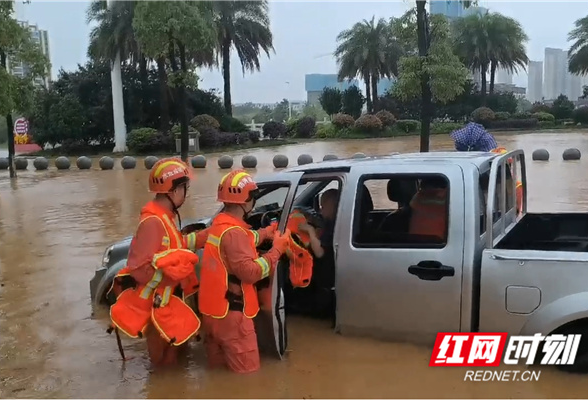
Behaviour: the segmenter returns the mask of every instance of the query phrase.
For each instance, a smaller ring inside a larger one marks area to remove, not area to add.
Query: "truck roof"
[[[332,169],[350,167],[361,165],[390,165],[409,162],[414,163],[420,163],[424,162],[431,163],[456,164],[466,168],[471,167],[479,168],[497,156],[495,153],[479,152],[462,152],[453,151],[449,152],[404,153],[395,153],[385,156],[370,157],[355,159],[341,159],[316,162],[299,166],[288,168],[283,172],[305,172],[309,171],[318,172],[322,169]]]

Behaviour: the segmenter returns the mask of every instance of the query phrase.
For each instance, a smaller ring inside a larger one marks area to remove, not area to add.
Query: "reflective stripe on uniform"
[[[144,299],[148,299],[152,294],[154,289],[159,285],[163,277],[163,274],[161,270],[156,270],[152,278],[142,290],[141,289],[140,297]]]
[[[189,250],[194,251],[196,250],[196,234],[194,231],[186,236],[186,242],[187,247]]]
[[[270,268],[269,264],[265,258],[264,257],[260,257],[254,260],[261,268],[262,274],[262,279],[267,277],[269,276]]]
[[[250,230],[254,237],[254,241],[256,248],[259,244],[260,238],[258,232],[254,230]]]
[[[171,295],[172,295],[172,287],[170,286],[166,286],[163,292],[163,295],[161,301],[160,307],[164,307],[165,306],[169,303]]]

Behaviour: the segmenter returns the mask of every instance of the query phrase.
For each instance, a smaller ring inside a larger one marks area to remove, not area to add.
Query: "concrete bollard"
[[[99,165],[102,170],[112,170],[114,167],[114,159],[110,157],[106,156],[103,156],[99,161]]]
[[[26,158],[22,157],[15,157],[14,160],[14,166],[16,170],[26,170],[28,167],[28,161]]]
[[[297,161],[298,165],[303,165],[311,163],[313,163],[313,159],[311,155],[307,154],[302,154],[298,157]]]
[[[33,164],[36,170],[47,170],[49,165],[49,161],[44,157],[36,157],[33,162]]]
[[[71,164],[70,159],[64,156],[61,156],[55,159],[55,165],[58,170],[66,170],[70,168]]]
[[[242,156],[241,163],[243,168],[252,169],[256,168],[258,162],[256,157],[252,155],[247,155],[243,157]]]
[[[285,168],[289,165],[289,160],[287,156],[285,155],[278,154],[273,157],[273,164],[275,168]]]
[[[228,169],[232,168],[233,164],[233,157],[228,155],[222,155],[218,160],[218,164],[219,168],[224,169]]]
[[[550,156],[549,152],[545,149],[538,149],[532,152],[532,160],[535,161],[549,161]]]
[[[77,168],[81,170],[86,170],[91,169],[92,165],[92,159],[86,156],[82,156],[77,158],[76,163]]]
[[[366,158],[366,155],[365,154],[361,152],[358,152],[354,154],[350,157],[353,159],[357,159]]]
[[[203,155],[195,155],[191,160],[191,164],[193,168],[199,168],[197,169],[205,168],[207,164],[207,160],[205,156]]]
[[[144,165],[146,169],[151,170],[156,162],[160,159],[159,158],[155,156],[147,156],[144,160]]]
[[[134,157],[128,156],[124,156],[121,160],[121,165],[123,169],[134,169],[136,166],[136,160]]]
[[[335,155],[331,154],[328,154],[323,157],[323,161],[336,160],[339,158]]]
[[[0,158],[0,170],[4,170],[8,169],[9,165],[8,158],[2,158],[4,157]]]
[[[569,148],[564,151],[562,155],[564,161],[579,160],[581,159],[581,151],[575,148]]]

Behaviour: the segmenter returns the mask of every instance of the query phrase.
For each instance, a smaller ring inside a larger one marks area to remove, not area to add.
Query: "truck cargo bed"
[[[541,214],[526,214],[501,241],[497,244],[496,249],[502,249],[532,250],[551,251],[588,252],[588,213],[572,213],[552,214],[545,213]]]

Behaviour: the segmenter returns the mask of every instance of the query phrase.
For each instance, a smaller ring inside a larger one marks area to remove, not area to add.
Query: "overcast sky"
[[[243,75],[235,54],[232,60],[232,88],[233,102],[239,103],[248,101],[266,103],[279,101],[283,98],[294,100],[305,100],[304,75],[308,73],[336,73],[336,63],[331,54],[336,46],[336,35],[362,19],[399,16],[414,4],[410,1],[348,2],[289,2],[281,0],[270,2],[271,29],[274,35],[274,46],[276,51],[268,60],[264,55],[261,65],[261,72]],[[543,61],[545,47],[568,48],[567,35],[572,28],[575,20],[588,15],[587,2],[480,1],[479,5],[519,20],[530,38],[528,45],[528,55],[531,60]],[[89,1],[54,2],[45,0],[32,0],[31,4],[21,6],[24,17],[41,28],[48,30],[54,79],[60,68],[67,70],[75,69],[78,63],[86,62],[89,28],[86,24],[85,12]],[[202,88],[222,88],[222,77],[219,70],[200,72]],[[527,87],[527,77],[524,72],[515,77],[515,83]]]

